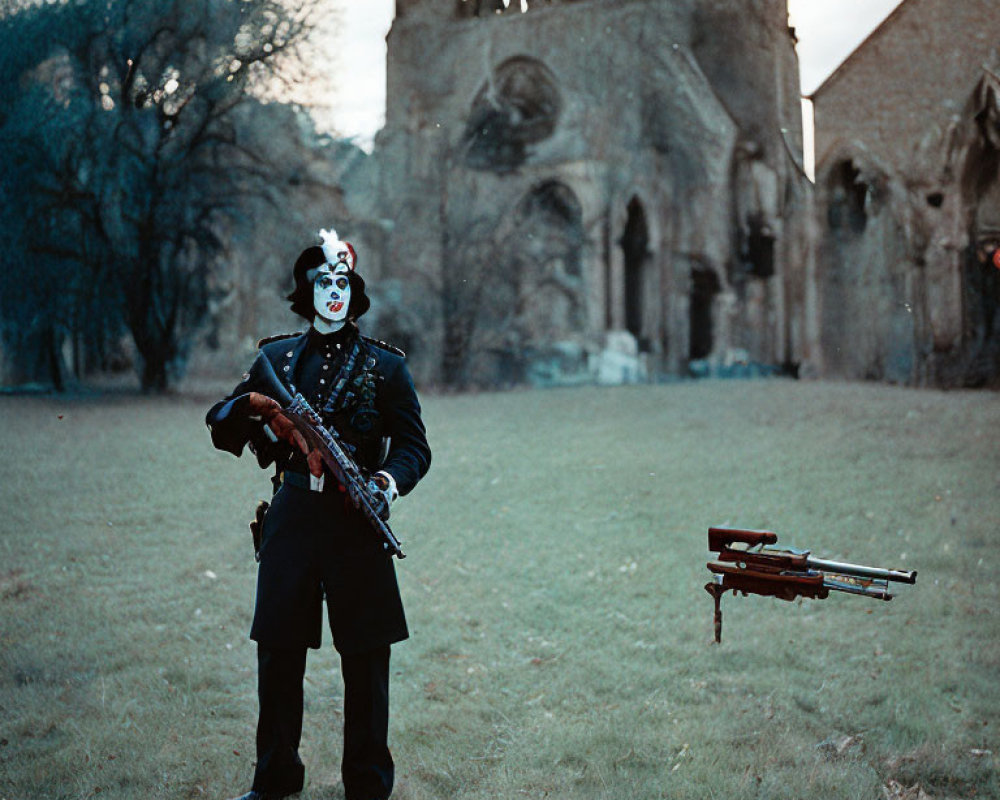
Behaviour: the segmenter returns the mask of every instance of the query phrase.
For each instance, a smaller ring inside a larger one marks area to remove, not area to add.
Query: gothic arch
[[[490,80],[485,83],[473,101],[463,137],[466,164],[472,168],[504,172],[517,168],[528,159],[530,147],[550,137],[557,127],[562,109],[562,100],[554,74],[541,61],[525,56],[518,56],[509,59],[496,68]]]
[[[826,189],[828,193],[827,212],[827,220],[830,228],[837,234],[856,235],[862,234],[867,226],[871,192],[871,186],[862,177],[861,169],[854,160],[845,158],[836,162],[826,177]]]
[[[650,268],[649,228],[645,208],[637,196],[633,195],[627,206],[627,216],[622,236],[619,242],[624,258],[624,282],[625,328],[640,342],[645,334],[644,314],[648,281],[647,272]]]
[[[526,193],[514,208],[510,259],[517,264],[521,277],[521,294],[524,311],[523,326],[531,338],[563,337],[582,333],[585,323],[585,283],[583,263],[584,233],[582,207],[574,191],[562,181],[551,179],[537,184]]]
[[[616,194],[608,221],[609,228],[608,249],[603,263],[604,327],[610,330],[626,330],[633,335],[641,351],[658,351],[665,346],[662,263],[657,255],[661,241],[661,217],[657,212],[657,205],[651,201],[641,186],[631,185],[626,192]]]

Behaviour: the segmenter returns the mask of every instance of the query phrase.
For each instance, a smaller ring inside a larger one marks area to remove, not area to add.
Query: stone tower
[[[398,0],[388,45],[386,125],[377,140],[379,210],[383,218],[381,328],[410,345],[416,369],[424,378],[453,384],[638,379],[666,374],[798,364],[811,358],[812,336],[805,321],[809,190],[801,168],[801,120],[797,63],[784,0],[504,0]]]

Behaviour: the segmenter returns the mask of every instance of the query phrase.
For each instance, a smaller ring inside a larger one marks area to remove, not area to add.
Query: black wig
[[[305,249],[298,258],[293,269],[295,288],[287,297],[291,304],[291,310],[311,322],[315,315],[313,300],[313,282],[308,273],[328,262],[321,246],[312,246]],[[351,291],[351,297],[347,316],[348,320],[356,320],[370,309],[370,301],[366,293],[364,280],[352,269],[347,273]]]

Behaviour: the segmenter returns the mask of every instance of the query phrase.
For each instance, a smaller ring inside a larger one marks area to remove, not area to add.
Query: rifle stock
[[[706,564],[714,577],[705,587],[715,601],[715,642],[721,642],[722,623],[721,597],[727,591],[776,597],[788,601],[801,597],[825,599],[832,590],[888,601],[894,596],[888,591],[889,581],[915,584],[917,572],[881,568],[813,558],[809,551],[786,547],[767,547],[777,543],[777,535],[769,531],[762,531],[714,527],[709,529],[709,549],[717,554],[717,560]]]

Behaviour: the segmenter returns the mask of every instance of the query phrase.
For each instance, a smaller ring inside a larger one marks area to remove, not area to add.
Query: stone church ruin
[[[293,173],[278,202],[219,232],[230,245],[210,287],[208,324],[192,358],[194,372],[227,374],[245,361],[260,335],[302,325],[282,301],[304,232],[333,225],[354,243],[374,302],[365,327],[407,351],[413,374],[424,384],[457,387],[639,382],[688,375],[742,376],[779,373],[945,387],[1000,385],[1000,47],[995,40],[996,0],[905,0],[814,93],[816,184],[804,175],[798,63],[785,0],[397,0],[388,43],[386,121],[370,155],[346,141],[318,135],[303,111],[272,106],[258,149]],[[16,376],[0,353],[3,380]]]
[[[946,387],[1000,384],[1000,50],[996,38],[997,8],[995,0],[907,0],[813,94],[816,131],[816,198],[819,234],[816,287],[824,375]]]
[[[455,385],[641,380],[664,374],[789,368],[810,357],[815,346],[806,315],[806,267],[810,257],[810,188],[803,172],[797,59],[784,0],[449,0],[398,0],[388,41],[387,122],[376,141],[378,187],[368,196],[384,224],[363,244],[375,250],[383,290],[375,309],[379,331],[412,345],[414,368],[423,379]]]

